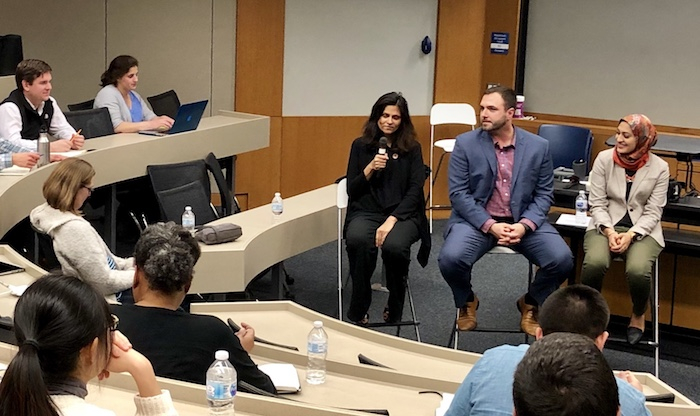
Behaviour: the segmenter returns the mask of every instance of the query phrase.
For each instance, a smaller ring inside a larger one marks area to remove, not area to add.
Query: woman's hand
[[[617,251],[613,251],[616,253],[621,254],[626,252],[630,245],[632,241],[632,237],[629,233],[625,233],[617,234],[617,240],[618,244]]]
[[[174,122],[174,120],[167,116],[159,116],[148,121],[149,125],[149,130],[156,130],[163,131],[167,130],[171,128]]]
[[[375,234],[375,243],[376,247],[381,248],[387,236],[393,228],[398,220],[395,216],[389,216],[385,222],[378,228]]]
[[[149,360],[137,351],[131,348],[131,344],[127,338],[118,331],[115,331],[112,346],[112,355],[104,371],[99,375],[100,379],[109,377],[109,372],[126,372],[132,375],[137,385],[140,397],[150,397],[159,395],[161,392],[156,380],[153,368]]]
[[[369,164],[365,167],[364,172],[366,178],[369,179],[374,171],[378,171],[384,169],[388,160],[388,155],[384,154],[379,154],[378,152]]]

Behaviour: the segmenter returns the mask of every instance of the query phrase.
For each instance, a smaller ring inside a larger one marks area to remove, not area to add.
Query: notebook
[[[173,126],[169,130],[165,131],[150,130],[138,131],[141,134],[160,136],[196,130],[208,103],[208,100],[204,100],[196,102],[181,105],[178,110]]]
[[[270,377],[279,395],[280,394],[284,394],[297,393],[301,391],[301,384],[296,369],[293,364],[285,363],[269,363],[257,366],[259,369]]]

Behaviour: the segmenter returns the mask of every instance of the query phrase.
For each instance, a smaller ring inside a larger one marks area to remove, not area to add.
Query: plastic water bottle
[[[586,224],[587,220],[588,201],[584,190],[580,190],[578,196],[576,197],[575,204],[576,213],[575,215],[577,223],[582,224]]]
[[[195,215],[192,210],[191,206],[186,206],[184,212],[182,216],[182,226],[192,234],[194,234],[195,230]]]
[[[40,132],[38,141],[37,150],[40,155],[39,162],[38,160],[37,167],[45,166],[50,163],[50,143],[48,137],[47,131],[43,128]]]
[[[280,193],[276,192],[273,199],[272,198],[271,206],[273,217],[273,219],[279,219],[283,212],[283,200]]]
[[[328,345],[328,336],[324,330],[322,321],[316,321],[313,323],[314,327],[310,332],[307,339],[307,350],[308,360],[306,378],[307,383],[312,384],[321,384],[325,382],[326,376],[326,360]]]
[[[235,369],[228,360],[229,356],[228,352],[224,350],[220,350],[215,353],[215,360],[206,372],[206,392],[209,411],[209,415],[226,416],[231,416],[235,414],[234,405],[235,396],[237,391],[237,373]]]

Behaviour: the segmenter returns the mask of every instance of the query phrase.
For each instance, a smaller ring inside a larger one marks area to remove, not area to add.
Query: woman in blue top
[[[138,83],[138,62],[133,56],[121,55],[113,59],[108,68],[101,76],[101,83],[103,87],[98,93],[95,99],[94,108],[106,107],[109,111],[115,132],[122,133],[137,132],[141,130],[166,130],[172,127],[173,119],[167,116],[157,116],[135,90]]]

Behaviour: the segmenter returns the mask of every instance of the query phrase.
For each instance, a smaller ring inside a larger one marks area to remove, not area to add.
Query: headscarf
[[[648,117],[642,114],[632,114],[620,119],[620,122],[625,122],[630,125],[633,134],[637,140],[637,145],[633,151],[624,155],[618,154],[616,148],[613,154],[613,159],[615,163],[626,169],[636,171],[647,163],[649,156],[649,150],[657,142],[657,132],[655,127],[651,122]]]

